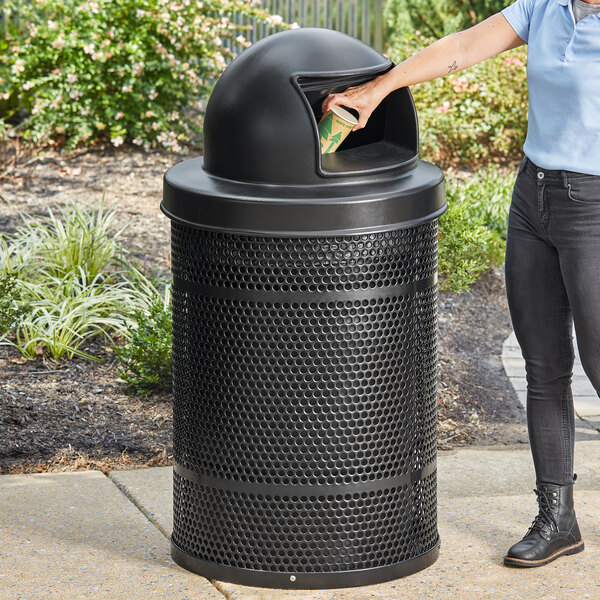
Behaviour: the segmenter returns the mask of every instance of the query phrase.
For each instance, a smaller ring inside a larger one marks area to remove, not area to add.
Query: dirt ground
[[[55,471],[91,468],[104,470],[172,464],[172,410],[170,393],[144,399],[129,395],[117,377],[114,358],[98,346],[89,349],[103,358],[104,363],[78,358],[53,364],[41,357],[34,361],[24,361],[13,349],[0,346],[0,473]],[[502,269],[491,269],[467,293],[439,293],[440,362],[438,394],[440,450],[473,444],[498,444],[527,443],[525,414],[502,368],[500,357],[502,343],[511,331],[505,296]],[[70,156],[52,153],[24,168],[17,169],[0,181],[0,232],[11,232],[19,223],[19,213],[44,214],[52,204],[65,205],[70,199],[87,208],[96,209],[100,203],[117,211],[117,226],[128,224],[124,243],[147,268],[169,269],[170,223],[159,210],[165,169],[187,157],[161,152],[144,152],[129,148],[99,150]]]

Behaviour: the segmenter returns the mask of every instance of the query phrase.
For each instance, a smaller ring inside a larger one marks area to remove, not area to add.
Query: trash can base
[[[171,541],[171,556],[177,564],[187,570],[208,578],[242,585],[267,588],[308,590],[313,589],[328,589],[365,586],[389,581],[413,574],[426,568],[435,563],[439,555],[440,541],[439,535],[434,546],[423,554],[403,562],[382,567],[335,572],[275,572],[246,569],[217,564],[196,558],[183,551]]]

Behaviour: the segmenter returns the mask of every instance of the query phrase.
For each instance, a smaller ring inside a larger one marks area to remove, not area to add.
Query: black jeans
[[[514,329],[526,363],[527,389],[527,424],[537,483],[548,482],[564,485],[573,482],[574,416],[571,381],[574,358],[572,331],[573,321],[582,364],[597,393],[600,392],[600,176],[565,171],[540,169],[525,156],[520,166],[513,193],[509,216],[506,256],[506,284],[509,307]]]

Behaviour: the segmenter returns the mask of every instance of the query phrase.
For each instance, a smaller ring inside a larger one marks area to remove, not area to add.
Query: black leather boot
[[[573,554],[583,551],[584,547],[573,506],[573,484],[563,485],[558,485],[550,483],[539,483],[538,488],[533,490],[536,494],[539,506],[539,512],[523,539],[518,542],[511,547],[504,558],[504,564],[508,566],[521,567],[534,567],[546,564],[554,560],[560,556]],[[573,482],[577,477],[575,473]]]

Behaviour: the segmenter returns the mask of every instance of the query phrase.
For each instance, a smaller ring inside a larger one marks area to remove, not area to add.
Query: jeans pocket
[[[589,175],[591,176],[587,176],[572,178],[567,181],[567,192],[570,199],[575,202],[589,204],[596,204],[600,205],[600,176]]]

